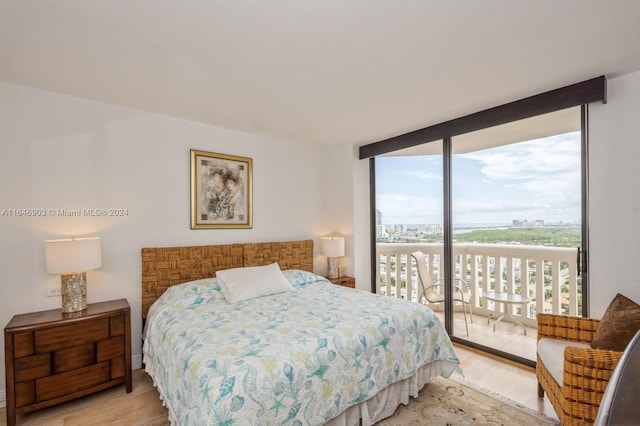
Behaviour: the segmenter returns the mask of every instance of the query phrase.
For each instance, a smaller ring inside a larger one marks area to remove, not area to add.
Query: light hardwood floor
[[[537,395],[537,381],[534,368],[510,361],[464,346],[456,344],[456,351],[460,359],[464,378],[455,373],[453,377],[514,401],[556,420],[559,420],[547,397],[540,399]]]
[[[66,403],[18,416],[18,425],[58,426],[119,425],[135,426],[142,425],[167,412],[162,404],[149,376],[142,369],[133,370],[133,391],[127,395],[124,385],[113,388]],[[6,426],[6,408],[1,408],[0,413],[0,425]]]
[[[128,395],[123,386],[115,388],[68,403],[20,416],[18,421],[19,425],[75,426],[98,425],[112,425],[133,426],[142,425],[166,413],[150,378],[141,370],[135,370],[133,376],[133,391]],[[540,400],[537,396],[537,383],[534,369],[504,360],[461,345],[456,345],[456,350],[461,360],[464,377],[454,373],[454,378],[501,395],[553,418],[557,418],[547,398]],[[0,425],[6,426],[6,411],[4,407],[0,411]]]

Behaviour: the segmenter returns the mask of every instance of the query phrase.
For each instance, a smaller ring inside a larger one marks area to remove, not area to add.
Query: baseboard
[[[140,354],[138,355],[133,355],[132,358],[132,370],[134,370],[142,368],[142,355]]]
[[[142,368],[142,355],[140,354],[141,355],[136,355],[132,356],[132,370],[134,370]],[[6,405],[6,389],[1,389],[0,392],[0,408],[4,408]]]

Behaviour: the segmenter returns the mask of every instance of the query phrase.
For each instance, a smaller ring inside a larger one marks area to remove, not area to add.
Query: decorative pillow
[[[591,343],[592,349],[603,349],[619,351],[623,351],[640,328],[640,305],[618,293],[611,302],[605,312],[600,322],[596,331],[595,336]]]
[[[315,282],[321,281],[325,281],[327,280],[323,277],[314,273],[302,270],[293,269],[291,270],[286,270],[282,271],[285,276],[292,285],[293,286],[298,286],[303,287]]]
[[[225,296],[228,301],[233,303],[258,297],[291,291],[293,288],[280,269],[278,263],[274,263],[266,266],[236,268],[225,270],[217,271],[216,276]]]

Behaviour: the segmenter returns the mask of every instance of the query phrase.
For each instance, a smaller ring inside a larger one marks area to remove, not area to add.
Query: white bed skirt
[[[448,377],[457,366],[444,361],[435,361],[419,369],[417,373],[409,378],[391,385],[382,390],[373,397],[359,404],[349,408],[342,413],[325,424],[325,426],[351,426],[356,425],[369,426],[383,419],[392,415],[400,404],[408,405],[410,397],[417,397],[420,390],[435,377],[442,374]]]
[[[447,377],[451,375],[453,371],[461,371],[457,363],[438,360],[420,368],[416,374],[404,380],[388,386],[369,399],[359,404],[349,408],[325,424],[325,426],[369,426],[392,415],[400,404],[408,405],[410,397],[417,397],[420,390],[435,377],[441,375]],[[147,372],[153,379],[154,385],[158,390],[165,406],[164,399],[155,379],[153,369],[148,366]],[[178,424],[170,408],[167,416],[172,425]]]

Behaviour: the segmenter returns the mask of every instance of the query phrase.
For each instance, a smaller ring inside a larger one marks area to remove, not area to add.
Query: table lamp
[[[101,242],[98,237],[93,238],[74,238],[45,241],[45,259],[47,272],[54,274],[61,274],[62,313],[78,312],[87,308],[86,299],[86,271],[102,267]]]
[[[339,274],[338,273],[337,258],[345,255],[345,241],[343,237],[330,237],[325,237],[321,238],[321,255],[328,257],[328,278],[333,279],[338,278]]]

